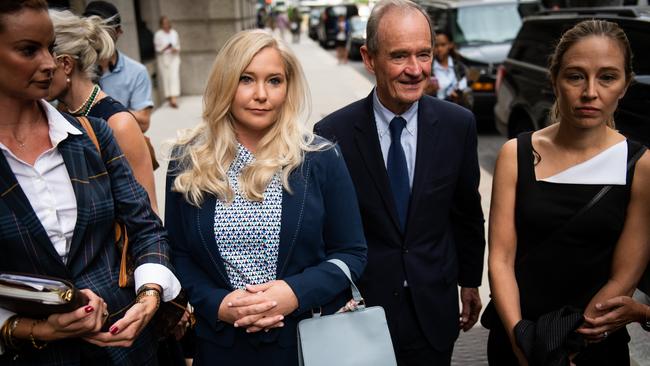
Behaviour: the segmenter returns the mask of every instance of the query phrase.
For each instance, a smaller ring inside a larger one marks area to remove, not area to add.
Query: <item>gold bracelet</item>
[[[43,342],[39,345],[34,337],[33,333],[34,327],[39,323],[43,321],[41,320],[35,320],[32,324],[30,329],[29,338],[34,349],[41,350],[47,347],[48,343],[47,342]]]
[[[14,339],[13,334],[15,330],[20,322],[22,318],[21,318],[17,316],[13,316],[13,317],[9,319],[13,319],[12,323],[11,321],[11,326],[9,327],[7,335],[7,339],[5,339],[5,344],[7,344],[13,348],[15,349],[17,348],[14,342]]]
[[[9,346],[8,331],[13,318],[16,316],[14,315],[6,320],[2,325],[0,329],[0,334],[2,338],[3,342],[4,345]]]
[[[144,297],[153,296],[156,298],[157,302],[156,306],[156,310],[157,310],[159,306],[161,301],[161,297],[160,293],[157,289],[148,287],[144,287],[146,288],[140,290],[137,295],[135,301],[136,303],[140,303],[143,301],[141,301]]]

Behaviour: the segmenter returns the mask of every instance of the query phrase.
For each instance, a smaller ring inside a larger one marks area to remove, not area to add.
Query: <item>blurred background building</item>
[[[107,0],[118,8],[121,15],[123,33],[118,42],[118,48],[132,58],[140,61],[147,66],[154,86],[156,105],[160,99],[155,63],[155,54],[153,46],[153,35],[159,27],[159,19],[161,15],[167,16],[179,34],[181,45],[181,94],[188,95],[202,94],[205,86],[205,80],[218,51],[228,38],[240,30],[255,27],[257,0],[193,0],[189,1],[167,0]],[[89,0],[49,0],[50,7],[67,8],[80,15]]]

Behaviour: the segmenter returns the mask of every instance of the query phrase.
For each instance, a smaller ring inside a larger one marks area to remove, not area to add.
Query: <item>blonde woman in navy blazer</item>
[[[349,298],[349,284],[343,273],[327,259],[338,258],[348,265],[355,280],[362,272],[366,262],[366,246],[354,189],[343,159],[338,148],[304,129],[300,113],[309,100],[302,70],[295,57],[285,44],[261,30],[239,32],[226,43],[216,58],[204,97],[203,122],[179,141],[173,153],[168,175],[166,201],[166,224],[171,238],[173,262],[183,286],[187,289],[198,319],[195,364],[249,365],[260,362],[269,365],[297,365],[296,326],[299,320],[310,316],[310,310],[320,307],[326,312],[334,312]]]

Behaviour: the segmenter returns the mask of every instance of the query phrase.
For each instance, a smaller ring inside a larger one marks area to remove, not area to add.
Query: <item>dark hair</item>
[[[112,26],[117,27],[121,25],[121,18],[118,10],[116,6],[106,1],[97,0],[99,1],[92,1],[88,3],[83,13],[83,17],[88,17],[93,15],[98,16],[104,20],[108,20],[108,24]]]
[[[0,32],[4,31],[3,19],[2,17],[13,13],[18,12],[26,8],[36,10],[41,10],[48,11],[48,3],[44,0],[0,0]]]
[[[392,9],[407,10],[416,11],[423,15],[428,23],[430,31],[432,46],[434,41],[435,35],[433,29],[433,24],[428,14],[420,5],[409,0],[380,0],[374,7],[367,22],[366,31],[367,36],[366,41],[366,46],[370,54],[376,54],[379,48],[379,39],[378,34],[379,24],[384,15]]]
[[[633,55],[629,41],[625,33],[616,23],[603,20],[597,20],[593,19],[582,21],[564,33],[557,44],[549,62],[549,71],[551,82],[555,85],[560,70],[564,55],[569,49],[580,41],[588,37],[595,36],[608,38],[616,42],[623,50],[625,78],[628,83],[633,79],[633,68],[632,63]],[[559,109],[556,100],[550,112],[549,118],[551,122],[559,122]],[[606,124],[614,129],[614,120],[608,120]]]
[[[436,37],[442,35],[444,35],[450,43],[454,43],[454,40],[450,32],[446,30],[436,30],[435,35]],[[454,60],[458,59],[458,54],[456,51],[455,47],[454,47],[450,49],[449,56],[451,56]],[[436,60],[437,58],[437,54],[433,56],[435,56]],[[435,38],[434,40],[434,45],[435,43]]]

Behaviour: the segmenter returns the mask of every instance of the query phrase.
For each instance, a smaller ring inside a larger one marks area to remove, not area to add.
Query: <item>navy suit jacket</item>
[[[277,343],[282,347],[296,347],[296,322],[311,315],[310,310],[320,306],[334,311],[349,298],[349,282],[339,268],[325,261],[336,257],[348,265],[354,279],[359,278],[366,264],[366,246],[354,189],[339,149],[335,147],[326,150],[306,153],[304,163],[289,176],[290,193],[283,189],[280,239],[276,278],[286,281],[297,297],[300,307],[285,319],[283,328],[243,336],[251,342]],[[217,319],[218,309],[224,297],[234,290],[230,282],[214,237],[215,195],[206,194],[200,208],[187,202],[180,193],[171,190],[179,162],[172,160],[168,173],[166,197],[165,221],[170,237],[174,265],[195,309],[198,321],[196,330],[199,346],[209,344],[237,348],[236,339],[241,339],[244,331]],[[250,355],[252,362],[259,359],[259,355]],[[229,360],[214,360],[228,365]]]
[[[459,330],[458,285],[465,287],[478,287],[481,283],[485,242],[484,233],[484,222],[478,190],[479,170],[477,155],[477,136],[473,114],[464,108],[425,95],[419,100],[417,148],[414,177],[405,235],[400,232],[398,219],[380,146],[373,109],[373,93],[327,116],[315,126],[316,133],[335,142],[340,146],[356,189],[368,246],[368,264],[359,285],[369,305],[381,305],[385,307],[391,333],[396,335],[400,297],[404,295],[403,282],[407,280],[421,327],[430,344],[441,351],[449,348],[457,338]]]
[[[63,263],[11,170],[4,155],[0,153],[0,241],[2,248],[0,259],[0,271],[21,272],[54,276],[70,280],[78,288],[91,290],[107,303],[110,315],[108,325],[119,320],[135,299],[135,290],[131,288],[119,289],[118,284],[120,258],[114,244],[114,221],[118,219],[126,224],[129,235],[131,253],[137,265],[155,263],[170,267],[169,248],[165,232],[159,219],[151,209],[147,194],[134,178],[131,169],[114,139],[111,130],[103,120],[89,118],[101,147],[101,154],[75,118],[65,115],[72,124],[84,134],[70,135],[57,146],[69,174],[77,201],[77,219],[70,247],[67,263]],[[80,349],[89,345],[84,341],[74,339],[52,342],[45,350],[24,353],[15,361],[11,361],[11,355],[6,354],[0,358],[0,364],[7,362],[46,365],[78,365],[80,361]],[[112,363],[122,365],[144,365],[155,355],[156,345],[150,330],[146,328],[131,348],[106,348]]]

